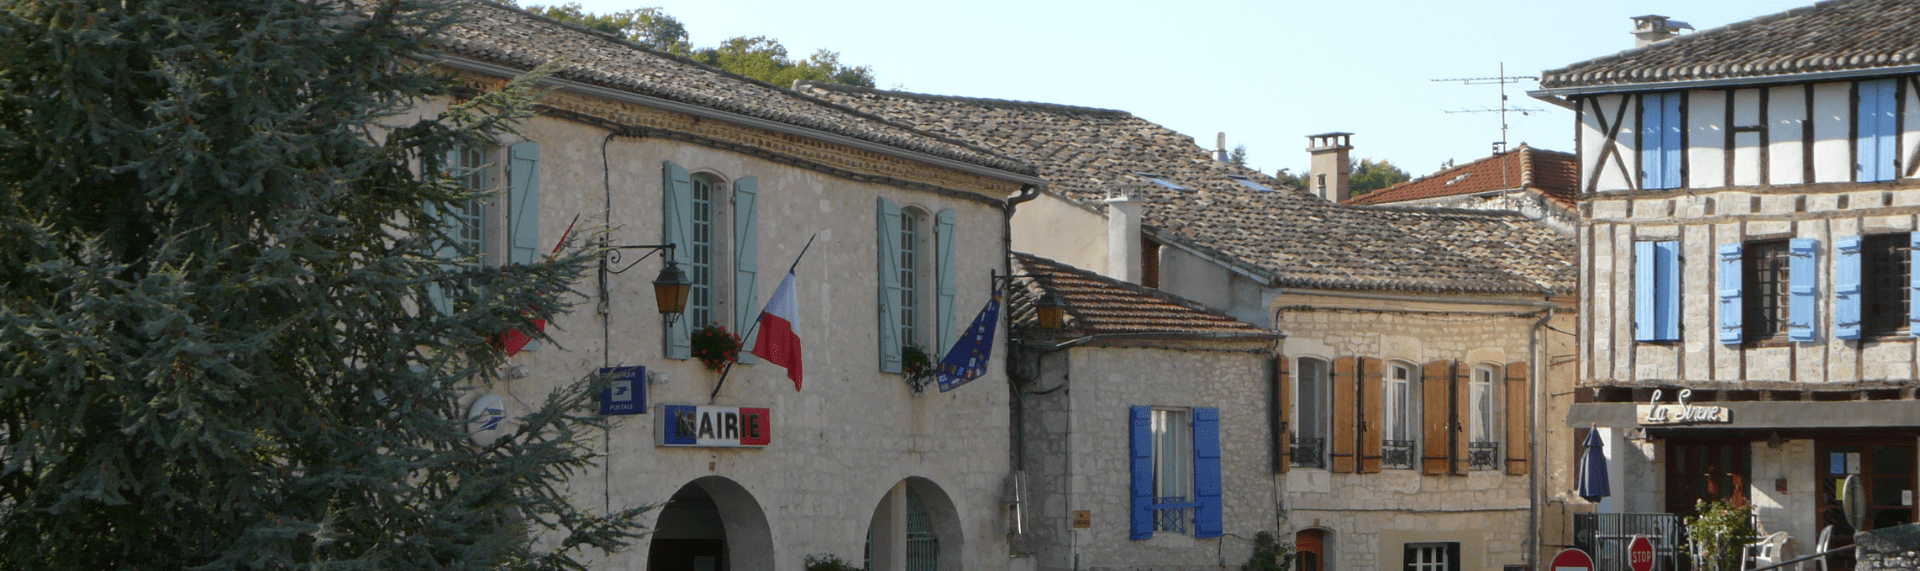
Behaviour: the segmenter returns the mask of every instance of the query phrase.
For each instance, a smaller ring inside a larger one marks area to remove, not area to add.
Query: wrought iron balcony
[[[1416,457],[1414,441],[1409,440],[1384,440],[1383,445],[1383,455],[1382,462],[1384,468],[1395,469],[1414,469]]]
[[[1494,470],[1498,468],[1498,444],[1493,442],[1471,442],[1468,446],[1468,464],[1470,470]]]
[[[1154,512],[1155,532],[1187,533],[1193,509],[1199,505],[1188,497],[1156,497],[1154,503],[1151,508]]]
[[[1299,467],[1325,469],[1325,438],[1294,438],[1291,444],[1291,460],[1294,466]]]

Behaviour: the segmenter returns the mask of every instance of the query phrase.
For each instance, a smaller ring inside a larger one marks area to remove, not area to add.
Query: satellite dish
[[[483,446],[490,445],[507,432],[507,417],[504,400],[498,394],[487,394],[476,398],[470,408],[468,429],[474,443]]]

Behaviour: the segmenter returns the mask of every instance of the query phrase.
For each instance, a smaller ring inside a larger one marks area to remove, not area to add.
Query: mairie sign
[[[656,445],[666,447],[765,447],[771,441],[771,416],[769,408],[684,405],[660,405],[655,420]]]

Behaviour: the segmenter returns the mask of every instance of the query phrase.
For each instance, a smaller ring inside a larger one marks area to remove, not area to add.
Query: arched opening
[[[894,485],[877,505],[871,520],[864,557],[866,569],[873,571],[929,571],[962,569],[963,540],[959,515],[949,496],[936,484],[924,478],[910,477]]]
[[[764,513],[756,500],[739,484],[720,476],[707,476],[692,481],[675,492],[662,508],[651,537],[647,568],[652,571],[713,571],[771,569],[774,565],[773,543]]]
[[[1327,551],[1326,532],[1321,529],[1305,529],[1295,533],[1296,571],[1327,571],[1327,564],[1325,555]]]

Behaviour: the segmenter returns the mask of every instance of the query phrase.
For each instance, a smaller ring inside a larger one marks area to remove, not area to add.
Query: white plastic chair
[[[1812,554],[1822,553],[1830,549],[1830,544],[1834,526],[1829,525],[1824,527],[1820,533],[1815,547]],[[1822,556],[1811,561],[1816,566],[1819,571],[1828,571],[1827,556]],[[1796,571],[1804,571],[1808,562],[1803,562],[1796,565]]]
[[[1784,546],[1788,539],[1788,535],[1785,531],[1772,533],[1760,541],[1750,544],[1743,549],[1742,565],[1741,570],[1745,571],[1774,564],[1782,560],[1781,554]]]

